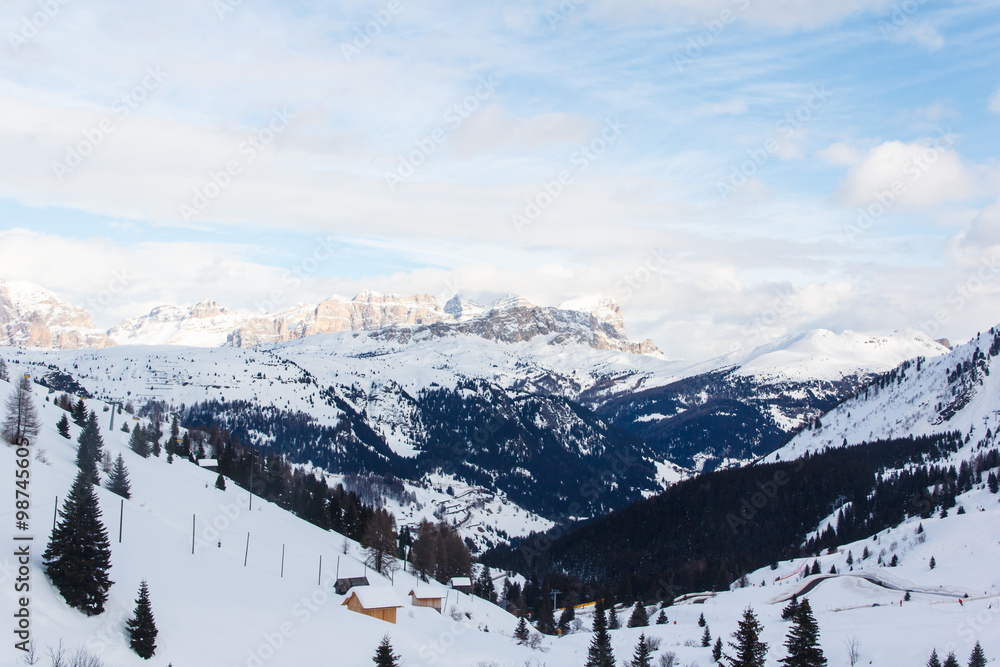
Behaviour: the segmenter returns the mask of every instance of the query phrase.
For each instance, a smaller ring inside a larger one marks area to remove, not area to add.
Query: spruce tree
[[[87,418],[87,410],[83,398],[80,398],[73,408],[72,413],[72,417],[75,423],[82,428],[85,426]]]
[[[101,436],[95,412],[90,412],[78,439],[78,449],[76,462],[80,470],[90,476],[91,482],[97,484],[99,479],[98,464],[103,455],[103,440]]]
[[[112,470],[108,477],[107,485],[108,490],[127,499],[131,498],[130,489],[130,483],[128,477],[128,471],[125,465],[121,454],[119,454]]]
[[[620,619],[613,603],[607,611],[607,629],[612,630],[620,629]]]
[[[61,436],[66,439],[70,439],[69,420],[65,412],[57,423],[57,430]]]
[[[789,656],[778,661],[790,667],[823,667],[827,666],[827,661],[819,645],[819,629],[808,600],[804,599],[798,606],[793,620],[794,624],[787,637],[785,644]]]
[[[991,471],[987,479],[987,485],[989,490],[991,494],[996,494],[1000,493],[1000,481],[997,476],[995,472]]]
[[[651,657],[652,650],[644,634],[640,634],[638,645],[637,644],[633,658],[629,664],[629,667],[652,667]]]
[[[595,610],[593,628],[593,637],[588,650],[588,656],[584,667],[615,667],[615,660],[609,636],[607,630],[603,600],[598,599]]]
[[[226,487],[225,478],[220,472],[215,483],[215,488],[225,491]],[[173,454],[168,455],[168,461],[169,461]]]
[[[698,620],[698,626],[703,628],[705,627],[707,623],[703,613],[701,613]]]
[[[943,662],[943,667],[961,667],[953,651],[946,657],[944,664]]]
[[[514,637],[518,644],[525,645],[529,642],[530,636],[530,630],[525,618],[524,613],[520,617],[514,633]]]
[[[933,649],[931,655],[929,659],[926,667],[942,667],[941,662],[935,649]]]
[[[89,615],[95,615],[103,612],[109,589],[113,583],[107,576],[111,566],[110,557],[110,545],[105,527],[101,521],[101,512],[89,475],[81,470],[76,478],[63,507],[59,513],[61,519],[53,530],[49,543],[43,555],[43,561],[47,575],[69,605]]]
[[[667,624],[668,620],[665,612],[661,609],[656,619],[656,624],[659,625]]]
[[[558,623],[558,627],[562,634],[568,633],[571,624],[575,617],[575,610],[573,605],[571,602],[567,602],[560,616]]]
[[[627,624],[627,627],[631,628],[638,627],[647,627],[649,624],[649,619],[645,607],[641,601],[637,601]]]
[[[710,628],[706,625],[702,636],[701,643],[702,647],[708,647],[711,645],[712,637],[710,632]]]
[[[712,659],[716,662],[720,662],[722,655],[722,641],[721,637],[717,637],[712,649]]]
[[[484,565],[480,578],[480,583],[481,597],[495,604],[497,601],[497,594],[493,580],[491,571],[488,565]]]
[[[130,449],[144,458],[148,457],[150,453],[149,444],[145,430],[140,424],[136,424],[132,432],[129,443]]]
[[[393,649],[388,635],[384,635],[376,651],[373,661],[377,667],[399,667],[399,661],[400,655],[393,653]]]
[[[798,606],[797,596],[793,596],[787,605],[782,609],[781,616],[782,620],[790,620],[794,619]]]
[[[733,634],[735,642],[729,642],[729,647],[735,651],[735,657],[723,656],[727,667],[764,667],[767,653],[767,644],[760,640],[760,635],[763,629],[752,609],[748,607],[744,612],[743,618],[738,625],[738,630]]]
[[[130,646],[142,659],[148,659],[154,655],[156,647],[155,640],[158,633],[151,607],[147,582],[143,580],[140,585],[139,596],[136,601],[136,606],[132,617],[126,622],[126,631],[130,639]]]
[[[929,564],[929,568],[933,570],[936,566],[936,561],[933,555],[930,559]]]
[[[968,667],[985,667],[987,663],[984,652],[979,641],[977,641],[971,654]]]

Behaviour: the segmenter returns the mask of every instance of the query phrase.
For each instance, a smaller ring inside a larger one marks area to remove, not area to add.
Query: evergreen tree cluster
[[[444,584],[453,577],[470,577],[472,568],[471,555],[468,547],[454,528],[444,522],[432,523],[424,519],[418,526],[410,555],[410,561],[414,572],[426,582],[430,577]]]

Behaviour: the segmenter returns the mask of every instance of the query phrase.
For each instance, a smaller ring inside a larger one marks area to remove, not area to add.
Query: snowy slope
[[[947,353],[898,370],[880,386],[876,384],[822,417],[822,428],[802,431],[784,447],[771,455],[765,460],[787,460],[818,449],[858,443],[875,439],[958,431],[972,434],[974,439],[982,438],[988,428],[995,432],[1000,421],[1000,335],[992,329]]]

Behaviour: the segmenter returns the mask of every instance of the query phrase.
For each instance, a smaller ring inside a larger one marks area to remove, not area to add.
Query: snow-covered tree
[[[645,607],[641,601],[637,601],[634,606],[632,613],[626,626],[630,628],[641,627],[645,627],[649,625],[649,619]]]
[[[150,454],[149,442],[144,428],[138,423],[131,433],[129,444],[130,449],[146,459]]]
[[[107,487],[110,491],[127,499],[131,498],[130,489],[130,483],[128,477],[128,471],[125,465],[121,454],[119,454],[109,475],[107,481]]]
[[[644,634],[640,634],[639,641],[636,647],[634,655],[628,667],[652,667],[651,657],[653,651]]]
[[[384,635],[376,651],[373,661],[377,667],[399,667],[399,663],[400,655],[394,654],[389,635]]]
[[[523,614],[520,617],[514,633],[514,637],[518,644],[527,645],[530,639],[530,629]]]
[[[656,624],[659,625],[667,624],[668,620],[665,612],[661,609],[656,619]]]
[[[729,642],[729,646],[736,654],[732,657],[724,654],[723,658],[727,667],[764,667],[767,653],[767,644],[759,640],[763,629],[752,609],[748,607],[744,612],[743,618],[738,625],[738,629],[733,636],[735,641]]]
[[[979,641],[977,641],[970,656],[968,667],[986,667],[987,661],[984,652]]]
[[[793,619],[794,624],[789,633],[784,646],[788,651],[788,656],[778,661],[790,667],[825,667],[828,663],[819,644],[819,629],[808,600],[804,599],[798,606]]]
[[[37,412],[33,403],[31,382],[27,377],[23,377],[16,385],[6,402],[6,413],[0,433],[4,441],[14,444],[25,438],[31,439],[38,433],[39,427]]]
[[[110,544],[106,530],[101,520],[101,512],[89,475],[82,470],[76,478],[63,507],[59,512],[61,519],[53,530],[43,558],[46,573],[69,605],[89,615],[102,614],[112,582],[107,575],[111,567],[110,556]]]
[[[142,659],[148,659],[154,655],[156,647],[155,641],[158,633],[151,607],[147,582],[143,580],[140,585],[139,596],[136,601],[136,606],[132,617],[126,622],[126,631],[129,637],[131,647]]]
[[[69,420],[65,412],[57,423],[57,430],[60,435],[66,439],[70,439]]]
[[[588,649],[588,656],[584,667],[615,667],[615,660],[606,624],[603,601],[598,599],[595,610],[593,628],[593,637]]]

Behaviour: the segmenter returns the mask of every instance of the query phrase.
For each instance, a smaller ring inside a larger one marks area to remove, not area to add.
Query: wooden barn
[[[397,609],[404,606],[397,597],[393,589],[386,587],[361,586],[350,590],[347,598],[342,604],[347,606],[349,610],[391,623],[396,624]]]
[[[450,579],[449,584],[450,588],[464,593],[471,594],[472,592],[472,582],[470,577],[454,577]]]
[[[421,586],[413,589],[409,592],[412,605],[418,607],[427,607],[435,609],[439,612],[442,612],[443,601],[446,596],[445,591],[437,588]]]
[[[369,586],[370,584],[368,578],[365,576],[357,576],[353,577],[339,577],[334,585],[335,591],[338,595],[346,595],[349,590],[356,587]]]

